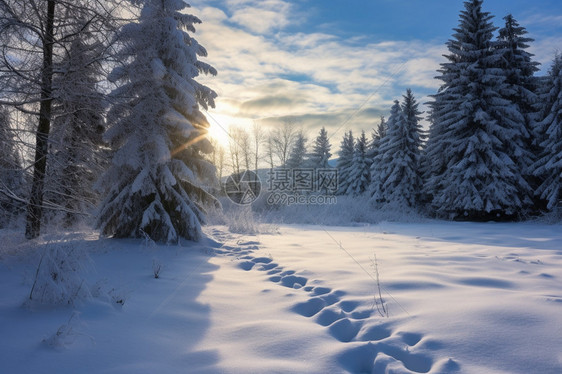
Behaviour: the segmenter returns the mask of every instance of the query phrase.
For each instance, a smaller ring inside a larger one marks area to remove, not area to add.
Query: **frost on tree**
[[[49,140],[50,146],[47,167],[45,199],[48,204],[56,208],[53,212],[62,213],[63,224],[68,227],[78,222],[84,217],[83,213],[92,213],[93,209],[98,203],[98,195],[93,188],[94,183],[104,169],[106,154],[102,139],[104,128],[104,110],[102,94],[96,89],[101,72],[100,58],[104,46],[94,41],[86,42],[79,38],[71,43],[62,62],[56,67],[59,72],[53,82],[54,100],[53,107],[53,120],[51,134]]]
[[[386,134],[386,122],[384,116],[380,116],[380,121],[378,125],[376,131],[374,128],[371,134],[371,139],[368,145],[367,156],[370,161],[372,168],[373,162],[377,154],[381,138],[383,138]]]
[[[287,163],[287,168],[292,169],[296,169],[305,167],[307,151],[306,146],[307,139],[302,132],[297,133],[295,141],[288,158]]]
[[[449,61],[441,65],[440,78],[444,83],[432,102],[432,122],[426,155],[428,162],[426,192],[432,196],[432,206],[437,212],[456,218],[482,219],[514,216],[531,203],[531,190],[516,161],[518,151],[517,147],[521,144],[523,117],[516,106],[502,94],[508,90],[505,71],[502,67],[502,52],[492,39],[495,28],[491,22],[492,16],[481,10],[482,0],[464,2],[465,10],[461,12],[459,26],[447,44],[449,54],[445,56]]]
[[[370,181],[370,163],[367,157],[367,152],[368,142],[364,131],[362,131],[361,135],[356,139],[351,168],[349,172],[349,185],[345,194],[356,196],[365,192],[368,188]]]
[[[195,33],[194,24],[201,22],[197,17],[183,12],[189,6],[181,0],[146,0],[138,23],[127,24],[119,34],[124,46],[120,53],[121,60],[128,63],[113,70],[109,79],[120,86],[111,93],[114,103],[107,116],[109,128],[105,136],[116,151],[109,169],[99,183],[106,188],[106,197],[99,214],[98,225],[104,235],[119,237],[137,237],[147,234],[155,241],[175,242],[182,238],[196,240],[200,239],[205,205],[218,203],[205,188],[215,176],[214,167],[202,157],[213,150],[206,136],[209,125],[199,108],[214,107],[215,92],[194,80],[200,73],[216,75],[216,69],[198,59],[208,54],[188,32]]]
[[[330,151],[331,147],[326,129],[322,127],[313,145],[313,149],[310,155],[310,166],[314,168],[329,168],[329,160],[332,155]]]
[[[21,201],[18,201],[24,186],[23,172],[19,155],[16,146],[14,135],[10,125],[10,113],[4,108],[0,107],[0,228],[4,227],[11,219],[12,215],[22,211],[23,205]]]
[[[345,133],[338,152],[339,157],[337,162],[338,176],[338,194],[346,194],[349,187],[352,181],[350,176],[353,164],[353,158],[355,146],[355,140],[353,134],[350,129],[349,131]]]
[[[71,1],[53,0],[0,0],[0,36],[2,47],[0,54],[0,86],[5,94],[2,98],[5,103],[21,112],[29,120],[21,121],[21,116],[18,124],[26,134],[20,138],[26,143],[34,139],[32,162],[27,169],[33,173],[27,197],[26,237],[30,240],[39,236],[44,212],[52,211],[52,202],[44,202],[44,195],[49,193],[50,186],[46,185],[47,174],[54,170],[55,165],[48,165],[48,159],[51,155],[51,128],[55,113],[54,106],[61,103],[57,102],[55,82],[64,72],[60,69],[62,60],[72,47],[72,43],[78,39],[88,40],[97,39],[105,43],[113,39],[113,28],[119,22],[115,15],[119,13],[119,20],[123,15],[123,2],[111,1],[75,0]],[[106,56],[97,56],[98,63]],[[105,51],[110,50],[109,45],[105,45]]]
[[[374,203],[387,205],[398,208],[413,208],[417,204],[421,181],[419,169],[420,150],[422,138],[418,106],[410,90],[408,90],[402,105],[396,100],[393,106],[387,123],[386,134],[380,141],[378,152],[373,162],[372,175],[372,199]]]
[[[509,145],[515,161],[522,172],[524,177],[532,186],[536,186],[536,182],[532,176],[533,170],[531,166],[536,160],[538,149],[534,128],[539,110],[539,100],[537,96],[537,79],[534,75],[539,69],[539,63],[533,61],[533,55],[527,51],[529,44],[535,40],[528,38],[526,29],[519,24],[512,15],[504,16],[505,26],[499,30],[498,47],[501,57],[500,62],[506,76],[506,83],[501,92],[502,96],[514,105],[514,109],[522,115],[519,119],[523,121],[515,123],[520,127],[521,134],[514,139]]]
[[[562,55],[557,54],[550,70],[546,85],[544,94],[541,98],[545,107],[542,120],[538,124],[539,133],[542,134],[541,139],[544,139],[541,143],[542,151],[537,161],[533,166],[535,170],[535,174],[541,182],[535,192],[538,197],[546,201],[548,209],[552,209],[560,205],[562,198]]]
[[[373,185],[373,181],[376,179],[374,175],[377,171],[377,167],[375,161],[379,152],[381,140],[386,136],[387,128],[387,124],[384,116],[381,116],[379,124],[376,130],[373,131],[371,140],[369,144],[367,155],[370,161],[370,175],[371,185],[368,187],[372,196],[374,188]]]

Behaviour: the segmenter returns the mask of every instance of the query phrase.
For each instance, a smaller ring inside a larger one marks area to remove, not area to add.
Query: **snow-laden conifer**
[[[372,162],[376,156],[380,141],[381,138],[385,136],[386,132],[386,124],[384,116],[380,116],[380,121],[376,129],[373,129],[369,143],[368,144],[367,155],[372,165]]]
[[[534,130],[540,103],[537,94],[537,79],[534,75],[539,69],[539,63],[532,60],[534,55],[528,52],[529,44],[535,40],[528,37],[526,29],[517,22],[511,14],[504,17],[505,26],[499,30],[498,43],[498,48],[501,56],[500,63],[506,77],[505,85],[502,90],[501,95],[514,105],[514,110],[520,112],[524,123],[517,122],[521,129],[521,134],[509,142],[510,152],[519,168],[523,173],[524,178],[532,185],[536,184],[532,175],[533,170],[531,166],[536,159],[538,148],[535,140],[536,134]]]
[[[307,150],[307,140],[305,136],[301,130],[297,135],[287,161],[287,168],[292,169],[297,169],[305,167],[306,162]]]
[[[356,139],[353,156],[353,160],[349,175],[350,184],[349,185],[346,192],[349,195],[357,196],[367,191],[370,183],[370,164],[367,153],[368,142],[364,131],[362,131],[360,136]]]
[[[386,134],[380,141],[379,148],[372,167],[372,199],[374,203],[399,208],[412,208],[416,206],[421,182],[419,167],[419,158],[421,139],[421,128],[418,122],[420,113],[417,108],[417,104],[410,90],[408,90],[402,105],[396,100],[392,106],[391,113],[387,122],[387,129]]]
[[[533,166],[535,171],[534,175],[538,177],[541,182],[535,192],[537,196],[546,201],[548,210],[560,205],[562,197],[562,55],[557,54],[550,70],[544,95],[541,96],[545,108],[543,112],[544,118],[538,124],[539,134],[542,134],[541,139],[545,139],[540,144],[542,151],[537,161]]]
[[[353,160],[355,145],[355,141],[352,130],[345,133],[341,143],[340,148],[338,152],[339,157],[337,162],[338,176],[338,194],[346,194],[347,190],[351,183],[351,179],[350,175],[353,164]]]
[[[376,179],[373,174],[377,171],[376,169],[375,160],[378,154],[380,146],[381,141],[386,135],[387,128],[387,124],[384,116],[381,116],[377,129],[373,131],[371,139],[368,146],[367,156],[368,156],[370,163],[370,178],[371,182]],[[372,183],[369,189],[373,193],[373,188]]]
[[[453,217],[482,218],[514,215],[530,204],[530,187],[523,177],[517,162],[514,147],[520,142],[523,117],[515,105],[501,93],[508,90],[505,71],[501,63],[503,57],[492,38],[496,29],[491,22],[492,16],[482,10],[482,0],[471,0],[464,3],[465,9],[461,12],[459,26],[447,44],[449,54],[445,56],[448,60],[440,69],[443,85],[435,96],[432,105],[432,124],[427,153],[429,167],[426,171],[428,193],[433,197],[432,204],[435,210]]]
[[[49,205],[56,208],[53,212],[63,213],[65,226],[69,226],[81,220],[84,213],[92,213],[93,209],[98,203],[98,195],[94,191],[93,184],[104,169],[107,155],[103,146],[102,135],[104,131],[104,116],[103,95],[98,91],[97,86],[101,73],[101,65],[99,61],[104,46],[96,42],[88,43],[78,37],[70,46],[63,60],[56,68],[62,73],[53,80],[54,95],[52,132],[50,138],[50,151],[47,168],[45,198]]]
[[[202,157],[212,149],[206,135],[209,125],[199,107],[214,106],[215,92],[195,80],[200,73],[216,75],[216,69],[198,59],[208,53],[189,33],[195,32],[194,24],[201,22],[198,18],[184,11],[189,6],[181,0],[145,0],[138,24],[132,22],[121,29],[120,38],[124,45],[119,56],[127,64],[112,71],[110,80],[120,85],[112,94],[114,103],[108,114],[109,129],[104,136],[116,150],[112,164],[100,183],[106,190],[106,198],[101,208],[98,224],[103,234],[118,237],[138,237],[146,234],[156,241],[176,242],[180,237],[195,240],[201,237],[200,223],[204,220],[203,205],[216,202],[204,189],[205,181],[215,177],[214,167]]]
[[[312,151],[309,156],[309,163],[312,168],[328,168],[329,164],[328,162],[331,156],[331,146],[326,129],[323,126],[314,142]]]

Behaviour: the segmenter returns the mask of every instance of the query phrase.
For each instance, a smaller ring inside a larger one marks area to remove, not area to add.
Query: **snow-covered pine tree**
[[[538,177],[541,183],[534,193],[540,198],[546,200],[548,210],[552,209],[560,205],[562,198],[562,55],[557,54],[550,70],[544,95],[541,95],[541,99],[544,103],[543,119],[539,122],[537,126],[540,139],[544,139],[541,143],[542,151],[533,168],[535,170],[534,175]]]
[[[350,175],[353,164],[353,160],[355,145],[355,141],[352,130],[350,130],[344,134],[339,151],[338,152],[339,157],[337,161],[338,177],[338,194],[346,194],[347,190],[352,182]]]
[[[331,147],[326,129],[323,126],[314,142],[312,151],[309,157],[309,163],[310,167],[315,168],[328,168],[329,166],[328,161],[332,155],[330,151]]]
[[[362,131],[360,136],[356,139],[351,168],[349,172],[349,177],[350,183],[345,194],[357,196],[367,191],[370,183],[370,163],[367,155],[368,141],[364,131]]]
[[[306,158],[307,152],[306,144],[307,140],[303,132],[299,131],[296,136],[295,140],[287,161],[287,168],[292,169],[297,169],[305,167]]]
[[[419,160],[421,137],[421,127],[418,122],[420,113],[417,108],[417,104],[410,90],[408,90],[402,105],[397,101],[394,102],[387,124],[387,132],[385,137],[381,139],[378,153],[374,161],[372,178],[374,178],[372,183],[373,193],[372,199],[374,203],[386,205],[399,209],[416,207],[418,199],[421,181],[419,167]]]
[[[498,47],[502,57],[500,61],[506,75],[505,86],[501,94],[515,105],[514,109],[521,113],[524,124],[518,124],[521,128],[521,134],[515,138],[507,145],[511,148],[510,154],[514,156],[514,160],[522,172],[524,177],[533,188],[537,186],[531,166],[536,161],[538,150],[538,145],[536,141],[535,125],[539,111],[537,91],[537,79],[534,75],[539,69],[540,64],[532,59],[534,55],[528,52],[529,43],[535,41],[527,36],[527,30],[519,24],[511,14],[504,17],[505,26],[499,30]]]
[[[459,26],[447,44],[449,54],[445,56],[450,62],[442,64],[440,79],[444,82],[432,104],[432,127],[429,135],[436,138],[428,141],[428,152],[430,169],[426,171],[428,192],[433,196],[432,205],[435,210],[452,218],[481,219],[516,216],[521,210],[531,204],[530,187],[523,177],[515,160],[516,155],[513,146],[518,144],[524,119],[513,103],[503,97],[501,93],[507,90],[506,75],[501,62],[503,57],[492,38],[496,29],[491,22],[492,16],[482,10],[482,0],[471,0],[464,3],[465,10],[461,11]]]
[[[387,128],[387,124],[384,116],[381,116],[377,129],[372,132],[372,136],[368,146],[367,155],[370,162],[370,178],[371,182],[377,179],[372,174],[376,172],[375,160],[378,154],[380,147],[381,140],[386,136]],[[372,195],[373,192],[373,188],[372,182],[368,189]]]
[[[117,237],[137,237],[146,234],[156,241],[175,242],[182,238],[196,240],[201,237],[201,224],[204,220],[203,204],[217,202],[203,187],[204,178],[214,178],[214,168],[202,155],[211,151],[211,146],[206,136],[208,123],[198,107],[214,106],[215,92],[194,80],[200,73],[216,75],[216,69],[198,59],[208,53],[188,32],[195,32],[194,24],[202,22],[184,10],[190,6],[181,0],[145,0],[138,23],[127,24],[120,32],[120,38],[125,44],[119,55],[121,61],[128,61],[124,66],[114,69],[110,76],[111,81],[120,83],[120,87],[112,92],[114,103],[106,116],[109,128],[105,135],[116,151],[109,169],[99,183],[106,188],[106,198],[101,207],[98,224],[102,234]]]
[[[459,76],[459,67],[455,63],[455,55],[446,56],[451,62],[441,64],[442,68],[438,72],[442,73],[439,78],[445,82],[440,88],[437,94],[432,97],[434,101],[427,103],[430,109],[428,118],[430,122],[427,140],[421,154],[420,170],[422,174],[423,185],[420,198],[420,202],[428,207],[432,210],[431,203],[435,195],[445,187],[444,181],[441,177],[448,168],[448,160],[446,155],[450,152],[450,140],[448,132],[450,124],[458,118],[450,118],[456,109],[454,103],[460,100],[460,95],[452,89],[448,89],[448,85],[457,80]]]
[[[368,145],[367,155],[372,164],[372,162],[376,156],[380,141],[381,138],[385,136],[386,132],[386,124],[384,116],[380,116],[380,121],[378,125],[376,131],[374,128],[371,134],[371,139]]]
[[[406,95],[403,96],[403,101],[401,106],[405,122],[406,130],[408,138],[408,143],[406,144],[413,163],[411,165],[412,168],[419,169],[419,164],[421,151],[426,135],[420,122],[422,113],[418,108],[419,106],[411,90],[412,89],[407,89]],[[416,182],[421,184],[421,179]],[[421,187],[418,183],[417,188]]]
[[[412,186],[407,189],[407,194],[406,198],[410,207],[417,206],[419,201],[421,188],[423,184],[422,180],[421,161],[421,152],[426,138],[426,134],[420,122],[422,113],[418,110],[418,104],[411,90],[407,89],[406,95],[403,96],[403,101],[401,105],[405,129],[404,132],[405,140],[403,152],[403,165],[404,175],[403,184]]]
[[[104,114],[103,96],[96,87],[100,79],[102,66],[100,61],[104,48],[102,44],[94,40],[87,42],[78,35],[67,50],[63,60],[56,68],[60,73],[53,81],[54,102],[53,107],[53,121],[51,131],[45,190],[45,199],[47,204],[55,208],[54,212],[62,213],[63,225],[70,226],[81,221],[84,213],[91,213],[98,204],[98,196],[93,187],[95,181],[104,170],[108,156],[103,144],[102,137],[104,130]]]
[[[378,149],[372,164],[370,172],[371,182],[370,189],[372,203],[383,203],[387,202],[386,194],[384,190],[386,181],[389,177],[388,163],[390,159],[390,153],[387,153],[391,146],[390,141],[389,134],[395,132],[395,128],[399,125],[395,122],[402,121],[402,113],[400,103],[396,100],[395,100],[388,119],[385,123],[386,127],[386,131],[385,136],[379,139]]]
[[[386,121],[384,116],[381,116],[380,119],[379,126],[378,124],[376,132],[379,140],[386,136],[387,128],[387,126]]]

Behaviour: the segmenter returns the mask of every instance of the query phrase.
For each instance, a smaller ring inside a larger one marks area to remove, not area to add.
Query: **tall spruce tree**
[[[380,121],[378,125],[376,131],[374,128],[371,134],[371,139],[368,145],[367,155],[372,164],[372,162],[376,156],[380,141],[381,138],[385,136],[386,132],[386,124],[384,116],[380,116]]]
[[[372,201],[379,205],[386,205],[397,208],[412,208],[416,206],[420,187],[419,158],[421,136],[418,121],[419,114],[415,100],[412,94],[408,91],[401,106],[397,100],[393,106],[387,124],[387,132],[385,137],[381,139],[378,152],[373,164],[372,175]]]
[[[508,15],[504,17],[505,26],[499,30],[498,43],[497,47],[502,57],[500,61],[506,76],[505,87],[501,93],[503,97],[514,104],[514,110],[518,111],[522,116],[523,123],[517,123],[521,130],[521,134],[513,139],[508,145],[516,163],[526,179],[532,187],[536,187],[536,183],[531,166],[536,160],[538,151],[536,140],[535,125],[539,108],[539,102],[537,94],[537,79],[534,75],[539,69],[540,63],[533,61],[533,54],[528,52],[529,44],[535,40],[528,38],[526,29],[519,24],[512,15]]]
[[[406,95],[403,96],[403,101],[401,106],[405,125],[404,135],[406,138],[404,145],[404,159],[403,159],[405,174],[409,176],[410,182],[404,181],[404,183],[410,183],[414,190],[408,190],[408,196],[407,200],[410,207],[417,206],[419,201],[421,188],[423,184],[421,165],[421,157],[422,149],[426,135],[420,122],[422,113],[418,110],[419,106],[411,90],[407,89]]]
[[[531,204],[529,186],[515,160],[517,151],[513,148],[520,143],[523,117],[515,105],[501,94],[508,91],[506,73],[501,62],[503,56],[492,37],[496,29],[491,22],[492,16],[482,10],[482,0],[471,0],[464,3],[465,10],[461,11],[459,26],[447,44],[449,54],[445,56],[448,60],[440,70],[443,85],[435,96],[432,105],[432,124],[428,146],[429,168],[426,172],[428,189],[432,199],[432,205],[435,210],[452,218],[482,219],[512,217]]]
[[[379,155],[380,144],[382,140],[386,135],[387,129],[387,124],[384,116],[380,116],[380,121],[375,131],[373,131],[371,141],[370,141],[367,154],[370,162],[370,180],[373,181],[377,178],[374,175],[377,171],[375,163],[378,153]],[[369,188],[370,191],[373,192],[373,187],[372,184]]]
[[[362,131],[360,136],[356,139],[352,165],[349,174],[350,183],[347,189],[346,194],[356,196],[362,194],[367,191],[370,183],[370,163],[367,154],[368,142],[364,131]]]
[[[57,208],[54,212],[62,213],[63,224],[68,227],[81,221],[85,213],[92,213],[99,202],[98,195],[94,190],[93,184],[105,168],[107,153],[102,140],[104,129],[104,113],[103,96],[97,89],[101,74],[101,64],[99,59],[103,52],[103,45],[95,40],[87,41],[79,37],[70,45],[62,62],[57,65],[57,70],[61,72],[53,80],[54,95],[52,132],[49,140],[50,146],[47,168],[45,199],[48,204]]]
[[[406,145],[412,160],[412,164],[410,165],[412,168],[419,169],[420,156],[426,135],[420,122],[422,113],[419,110],[419,106],[411,90],[412,89],[407,89],[406,95],[403,96],[403,101],[401,105],[402,111],[404,118],[408,140]],[[420,188],[421,179],[420,179],[416,188]]]
[[[303,132],[301,131],[297,133],[295,141],[290,153],[289,157],[287,161],[287,168],[292,169],[297,169],[305,167],[306,162],[307,150],[307,140]]]
[[[329,164],[328,162],[331,156],[331,146],[326,129],[322,127],[313,145],[313,148],[309,158],[309,163],[312,168],[328,168]]]
[[[337,162],[338,176],[338,194],[346,194],[349,187],[352,181],[350,176],[353,164],[353,160],[355,145],[355,141],[352,130],[345,133],[341,143],[340,148],[338,152],[339,157]]]
[[[202,235],[200,226],[204,219],[204,204],[216,202],[203,187],[202,179],[214,177],[214,168],[203,157],[203,153],[210,153],[212,148],[206,137],[208,123],[199,109],[214,105],[215,92],[194,80],[200,73],[216,75],[216,69],[198,59],[208,53],[188,32],[195,32],[194,25],[202,21],[184,11],[190,6],[181,0],[145,0],[138,23],[130,23],[121,29],[120,38],[125,44],[118,57],[127,64],[112,71],[110,80],[121,84],[111,95],[115,101],[107,116],[109,128],[105,135],[116,151],[109,169],[100,182],[101,186],[107,186],[105,199],[97,222],[103,234],[118,237],[139,237],[146,234],[156,241],[175,242],[182,238],[197,240]]]
[[[535,192],[538,197],[546,201],[548,209],[552,209],[559,205],[562,198],[562,55],[557,54],[554,60],[545,84],[544,94],[540,97],[544,103],[543,118],[537,125],[540,139],[543,139],[540,145],[542,150],[537,161],[533,166],[534,174],[541,182]]]

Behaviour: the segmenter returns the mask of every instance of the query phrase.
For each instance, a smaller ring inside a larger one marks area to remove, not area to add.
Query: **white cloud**
[[[523,19],[520,23],[523,26],[527,28],[540,27],[552,27],[550,26],[559,27],[562,23],[562,14],[541,14],[535,13]]]
[[[545,74],[550,68],[556,52],[562,52],[562,36],[551,36],[549,37],[535,37],[536,40],[530,45],[529,51],[535,55],[534,59],[541,63],[541,70],[540,74]]]
[[[281,29],[289,24],[292,6],[288,2],[280,0],[227,0],[226,5],[232,13],[230,21],[235,23],[241,27],[254,33],[262,34]]]
[[[360,39],[346,40],[334,35],[323,33],[296,33],[280,32],[268,34],[272,29],[285,27],[289,18],[283,1],[228,0],[227,13],[212,7],[202,7],[192,9],[203,21],[195,37],[209,52],[208,60],[219,72],[218,77],[201,77],[201,81],[217,91],[219,95],[214,113],[222,120],[229,118],[236,123],[250,123],[255,119],[271,124],[288,116],[298,118],[305,128],[316,128],[322,125],[336,129],[363,105],[368,111],[356,113],[347,126],[357,131],[374,127],[380,114],[388,112],[393,100],[401,97],[406,87],[411,87],[421,103],[428,92],[434,93],[439,84],[434,78],[445,46],[415,41],[410,42],[398,41],[370,43]],[[270,10],[278,9],[279,22],[268,28],[255,22],[252,26],[238,27],[242,8],[254,19],[254,11],[266,16]]]
[[[562,31],[562,14],[550,13],[533,13],[526,16],[519,20],[520,25],[526,28],[529,33],[528,36],[534,40],[530,45],[529,51],[535,55],[534,59],[542,64],[540,74],[545,74],[549,68],[556,52],[562,50],[562,36],[558,33],[553,32],[553,30]]]

